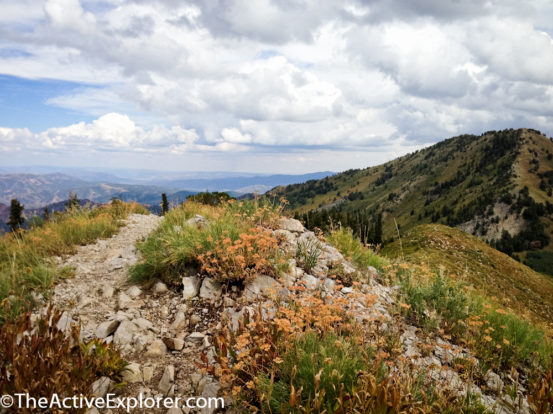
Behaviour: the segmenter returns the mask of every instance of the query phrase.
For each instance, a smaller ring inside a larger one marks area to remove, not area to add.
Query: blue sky
[[[3,0],[0,21],[0,161],[3,166],[28,164],[107,167],[114,166],[191,171],[237,171],[294,173],[355,168],[377,164],[451,136],[467,133],[479,134],[490,129],[532,127],[553,135],[553,5],[547,0],[516,1],[396,0],[305,1],[291,4],[274,0],[184,1],[160,0]]]
[[[81,90],[89,85],[59,80],[29,79],[6,75],[0,75],[0,126],[10,128],[27,128],[31,131],[37,133],[52,127],[68,125],[81,121],[92,122],[95,116],[74,110],[59,107],[52,104],[48,104],[48,100],[57,96]]]

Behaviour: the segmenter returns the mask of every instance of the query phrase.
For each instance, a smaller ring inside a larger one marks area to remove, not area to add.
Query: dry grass
[[[74,208],[62,214],[57,213],[48,221],[27,231],[22,230],[4,235],[0,239],[0,300],[2,304],[0,311],[0,322],[6,318],[13,317],[25,309],[29,309],[33,304],[33,292],[48,295],[49,289],[57,278],[71,276],[71,269],[58,269],[51,256],[58,256],[74,252],[76,246],[90,243],[99,238],[106,238],[116,233],[122,224],[121,219],[134,212],[147,213],[143,206],[136,204],[115,201],[110,204],[89,210],[85,208]]]

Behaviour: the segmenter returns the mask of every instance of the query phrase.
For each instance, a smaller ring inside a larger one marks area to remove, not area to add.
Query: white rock
[[[118,258],[111,259],[108,264],[110,272],[111,271],[122,269],[124,266],[124,262],[122,258],[116,257]]]
[[[114,288],[110,286],[105,286],[107,287],[102,288],[102,296],[105,298],[111,298],[114,294]]]
[[[336,284],[334,280],[329,278],[325,278],[323,282],[323,284],[325,288],[328,292],[334,292]]]
[[[188,277],[184,277],[182,278],[183,288],[183,299],[188,299],[193,297],[197,295],[199,290],[199,281],[198,277],[194,276],[190,276]]]
[[[271,277],[264,275],[257,275],[253,281],[245,287],[244,296],[250,301],[254,300],[260,296],[264,296],[268,297],[273,295],[277,295],[281,287],[281,286],[276,280]]]
[[[175,370],[173,365],[168,365],[165,369],[161,379],[158,386],[158,390],[165,396],[169,394],[169,392],[173,386],[174,382]]]
[[[92,394],[96,397],[102,398],[108,393],[111,383],[111,379],[108,377],[101,377],[92,384],[91,388]]]
[[[167,285],[165,283],[161,282],[157,282],[154,286],[154,292],[158,294],[163,293],[168,291]]]
[[[198,332],[194,332],[190,334],[186,339],[188,342],[192,342],[197,344],[201,344],[203,342],[203,338],[206,336],[202,333]]]
[[[69,331],[71,327],[71,319],[68,314],[67,312],[63,312],[63,313],[58,321],[56,326],[58,330],[65,332]]]
[[[123,309],[128,308],[132,301],[132,299],[126,294],[122,292],[121,292],[118,297],[118,305],[120,309]]]
[[[176,333],[177,332],[181,331],[185,328],[186,324],[186,318],[185,313],[181,311],[177,313],[173,322],[171,325],[171,330]]]
[[[201,396],[207,398],[213,397],[217,397],[218,393],[220,389],[220,385],[218,383],[211,381],[204,385],[201,392]],[[209,407],[202,408],[200,412],[202,414],[212,414],[217,411],[217,407],[213,406]]]
[[[172,350],[178,351],[182,350],[184,346],[184,342],[182,339],[165,337],[164,339],[163,337],[163,341],[168,348]]]
[[[319,284],[319,280],[313,276],[309,274],[304,274],[301,280],[304,282],[305,287],[309,290],[313,290],[317,288]]]
[[[143,380],[141,372],[141,368],[140,364],[134,362],[130,364],[129,364],[123,372],[122,377],[123,381],[129,383],[133,383],[140,382]]]
[[[110,320],[112,321],[107,321],[100,324],[96,329],[96,330],[95,334],[97,338],[103,339],[115,332],[118,327],[120,323],[120,321],[116,320]]]
[[[497,374],[492,371],[491,371],[486,374],[485,379],[487,388],[499,395],[500,395],[503,389],[504,385],[504,383],[501,378]]]
[[[126,294],[132,298],[136,298],[141,295],[142,291],[141,290],[138,286],[131,286],[126,290]]]
[[[200,215],[196,214],[196,216],[187,220],[183,223],[187,226],[195,226],[201,228],[208,224],[208,222],[205,218]]]
[[[286,230],[290,232],[294,232],[301,233],[305,231],[305,229],[303,225],[298,220],[284,217],[279,220],[279,225],[281,229]]]
[[[183,414],[183,411],[178,407],[170,407],[166,413],[167,414]]]
[[[133,340],[134,335],[139,331],[139,328],[133,323],[127,320],[123,320],[115,332],[113,339],[113,342],[118,345],[124,345],[131,344]]]
[[[200,291],[200,297],[204,299],[215,300],[219,298],[222,294],[222,287],[218,284],[211,278],[205,278],[202,283]]]
[[[141,330],[148,330],[153,328],[153,323],[143,318],[136,318],[138,319],[133,319],[133,323],[137,325]]]
[[[153,377],[154,372],[154,368],[151,366],[145,366],[143,369],[143,381],[146,383],[150,381]]]
[[[342,293],[345,294],[349,294],[353,292],[353,287],[343,287],[341,290]]]
[[[160,356],[164,355],[167,351],[167,348],[165,344],[162,340],[158,339],[156,339],[151,343],[146,352],[147,356]]]
[[[100,414],[97,408],[95,407],[91,407],[93,408],[88,409],[85,414]]]

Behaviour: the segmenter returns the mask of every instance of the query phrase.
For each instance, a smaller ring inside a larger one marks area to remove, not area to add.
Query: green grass
[[[507,370],[514,366],[532,368],[537,364],[544,368],[550,366],[553,356],[553,344],[543,331],[517,316],[498,307],[468,288],[464,284],[452,281],[449,277],[437,273],[432,276],[418,274],[408,269],[402,269],[397,273],[400,284],[400,298],[408,306],[403,306],[402,312],[413,322],[429,331],[441,329],[454,337],[456,341],[465,343],[473,349],[481,362],[481,369],[485,370],[493,367]]]
[[[553,279],[549,276],[538,273],[508,256],[492,248],[477,238],[458,229],[436,224],[418,226],[403,234],[401,246],[398,240],[382,248],[382,254],[392,259],[399,260],[404,257],[407,262],[426,266],[431,269],[442,269],[445,273],[463,281],[478,291],[480,295],[492,298],[499,304],[553,334]]]
[[[341,392],[353,395],[357,381],[357,374],[365,368],[367,356],[365,352],[371,350],[363,350],[345,338],[332,333],[326,335],[322,337],[316,333],[310,332],[296,339],[285,353],[283,363],[279,366],[278,375],[278,380],[272,384],[269,377],[261,376],[261,390],[267,395],[271,395],[268,405],[273,412],[290,412],[289,404],[291,385],[297,390],[301,390],[302,406],[307,407],[312,406],[317,398],[317,394],[323,392],[322,407],[326,409],[328,413],[333,413],[336,408],[335,405]]]
[[[365,246],[355,237],[350,229],[340,228],[341,229],[332,231],[328,237],[328,241],[336,248],[361,271],[366,270],[370,266],[371,266],[381,271],[390,263],[387,259],[374,253],[371,249]]]
[[[233,243],[256,226],[262,224],[271,225],[279,206],[263,203],[256,201],[232,202],[219,206],[210,206],[189,201],[172,210],[165,215],[165,219],[156,231],[151,234],[145,242],[137,244],[143,258],[142,262],[136,265],[130,269],[130,281],[134,283],[147,283],[158,278],[169,283],[177,282],[191,270],[199,267],[199,256],[220,251],[221,241],[228,238]],[[198,215],[202,216],[205,221],[199,225],[186,222]]]
[[[15,233],[9,233],[0,238],[0,300],[2,304],[0,311],[0,322],[18,315],[21,311],[32,307],[34,302],[33,292],[42,293],[47,296],[49,291],[56,279],[70,277],[72,272],[70,268],[58,268],[51,256],[57,256],[73,253],[76,246],[90,243],[99,238],[106,238],[116,233],[121,225],[120,219],[124,218],[131,212],[143,213],[147,211],[141,206],[119,202],[115,202],[109,205],[89,210],[85,208],[75,208],[62,214],[58,213],[52,216],[50,220],[26,231],[21,230]]]

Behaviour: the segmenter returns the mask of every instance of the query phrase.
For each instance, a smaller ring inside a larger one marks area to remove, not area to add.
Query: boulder
[[[204,336],[205,338],[205,334],[198,332],[192,332],[186,339],[186,341],[191,342],[197,344],[201,344],[203,341]]]
[[[157,294],[163,293],[168,291],[167,285],[165,283],[161,282],[157,282],[154,286],[154,292]]]
[[[164,337],[163,340],[164,344],[171,350],[177,351],[181,351],[183,349],[184,345],[184,340],[177,338]]]
[[[132,286],[128,288],[125,293],[130,297],[132,298],[136,298],[142,294],[142,293],[141,289],[137,286]]]
[[[161,379],[158,385],[158,390],[165,396],[169,395],[170,391],[174,388],[175,370],[173,365],[168,365],[165,369]]]
[[[204,299],[215,300],[222,296],[222,287],[211,278],[205,278],[202,283],[200,291],[200,297]]]
[[[132,299],[125,293],[121,292],[118,297],[118,306],[120,309],[124,309],[130,307],[128,306],[132,303]]]
[[[133,383],[142,382],[143,379],[141,371],[141,367],[140,364],[134,362],[129,364],[123,372],[122,377],[123,381],[129,383]]]
[[[245,287],[244,294],[247,300],[252,301],[261,296],[270,297],[268,296],[277,295],[280,289],[281,289],[281,285],[273,278],[269,276],[263,275],[257,275],[253,281]]]
[[[491,371],[486,374],[485,379],[487,388],[489,389],[498,395],[500,395],[503,390],[504,384],[504,383],[498,374],[497,374],[492,371]]]
[[[164,355],[167,351],[167,348],[165,344],[162,340],[158,339],[156,339],[151,343],[146,352],[147,357],[148,356],[160,356]]]
[[[301,222],[295,219],[283,217],[279,221],[279,227],[284,230],[291,232],[301,233],[305,231],[305,229]]]
[[[183,285],[183,299],[187,300],[197,295],[199,290],[199,280],[197,276],[190,276],[186,277],[183,277],[182,281]]]
[[[114,333],[120,324],[120,321],[116,320],[110,320],[112,321],[107,321],[100,324],[98,326],[95,333],[96,337],[100,339],[103,339]]]
[[[315,277],[309,274],[304,274],[301,280],[302,280],[307,290],[315,290],[319,285],[319,280]]]
[[[111,379],[108,377],[103,376],[105,377],[101,377],[92,384],[91,389],[93,396],[97,397],[98,398],[103,398],[108,392],[110,388],[111,383]]]
[[[123,345],[132,344],[134,336],[139,330],[138,326],[131,322],[127,320],[123,320],[115,332],[113,339],[113,342],[118,345]]]

